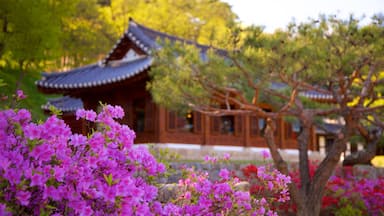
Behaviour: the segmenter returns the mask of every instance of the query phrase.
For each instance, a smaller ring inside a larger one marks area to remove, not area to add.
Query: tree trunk
[[[301,127],[301,131],[299,135],[297,141],[298,139],[299,161],[299,166],[301,185],[301,189],[302,193],[308,193],[309,186],[311,178],[309,170],[308,145],[309,146],[310,137],[312,126],[312,120],[310,116],[306,114],[302,114],[300,121]]]
[[[342,133],[340,133],[334,144],[324,160],[321,162],[314,175],[311,180],[309,173],[307,149],[309,139],[311,124],[309,120],[309,124],[303,125],[301,136],[299,140],[299,150],[304,152],[300,152],[300,160],[305,160],[305,162],[300,161],[300,169],[303,167],[303,170],[300,170],[300,179],[306,186],[300,188],[292,182],[289,186],[289,189],[292,201],[297,205],[297,216],[315,216],[320,215],[322,200],[326,184],[333,172],[339,161],[341,153],[344,151],[346,143],[352,128],[346,127]],[[275,143],[273,132],[275,128],[274,121],[268,118],[267,123],[267,127],[265,133],[265,137],[275,165],[277,169],[285,175],[289,175],[288,165],[282,158]]]
[[[303,198],[300,205],[297,205],[297,215],[302,216],[315,216],[320,215],[322,197],[324,192],[325,185],[319,187],[315,186],[310,173],[310,166],[308,154],[308,148],[310,140],[313,123],[313,118],[310,112],[305,112],[301,114],[300,121],[301,127],[301,131],[298,137],[299,163],[300,180],[301,184],[300,193]],[[294,200],[296,203],[298,202]]]
[[[355,152],[350,154],[351,155],[346,156],[343,162],[343,166],[352,166],[358,164],[367,164],[371,165],[371,161],[376,154],[376,148],[382,134],[382,130],[381,129],[377,129],[372,131],[371,131],[365,139],[366,143],[366,149]]]
[[[324,193],[319,194],[315,193],[310,193],[306,195],[305,196],[304,206],[303,204],[300,209],[299,207],[297,211],[297,216],[315,216],[320,215],[321,207],[321,202],[323,194]]]
[[[264,136],[271,153],[272,158],[274,162],[275,167],[283,174],[289,176],[289,171],[287,162],[283,159],[278,150],[278,148],[275,142],[274,136],[274,132],[276,128],[275,121],[272,119],[267,119],[267,125],[266,127]],[[296,205],[297,205],[298,209],[303,209],[305,205],[304,200],[303,194],[300,193],[298,187],[293,183],[292,182],[289,186],[290,197]]]

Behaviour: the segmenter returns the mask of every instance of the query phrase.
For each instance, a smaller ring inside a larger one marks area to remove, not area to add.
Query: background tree
[[[112,18],[114,25],[121,32],[125,30],[128,24],[128,18],[131,17],[138,22],[154,29],[184,38],[206,44],[217,45],[230,35],[229,29],[235,22],[236,16],[232,11],[230,6],[226,3],[216,0],[193,0],[189,1],[177,0],[142,0],[138,1],[132,0],[116,0],[110,2],[110,11],[109,13]]]
[[[73,1],[61,1],[39,0],[33,1],[11,0],[0,0],[0,79],[3,79],[6,86],[1,86],[1,93],[8,95],[14,94],[16,89],[23,89],[28,96],[28,98],[22,102],[24,106],[32,108],[37,118],[42,118],[43,114],[40,107],[44,100],[44,96],[38,94],[34,84],[35,80],[39,79],[39,73],[47,63],[61,56],[62,18],[67,16],[73,5]]]
[[[33,111],[34,115],[40,118],[44,117],[39,105],[45,104],[45,96],[40,94],[34,86],[34,81],[38,79],[41,71],[64,71],[68,69],[95,62],[103,58],[127,28],[129,16],[137,21],[152,28],[182,37],[201,42],[216,45],[226,37],[228,33],[229,25],[234,22],[235,16],[228,4],[213,0],[196,1],[164,0],[151,1],[145,0],[59,0],[55,1],[45,0],[27,1],[15,0],[0,0],[0,77],[8,85],[2,88],[10,96],[16,89],[21,88],[29,96],[23,103]]]
[[[73,8],[70,12],[70,16],[62,17],[62,23],[61,30],[63,34],[61,38],[61,46],[62,54],[49,67],[45,67],[45,71],[53,71],[58,70],[62,71],[94,62],[104,57],[104,56],[111,48],[123,31],[124,30],[119,31],[115,25],[111,21],[110,11],[109,7],[101,4],[95,0],[75,0]]]
[[[381,18],[374,18],[370,25],[360,26],[358,21],[351,16],[349,20],[341,20],[334,17],[324,16],[300,25],[290,24],[287,31],[279,31],[272,34],[263,34],[261,28],[253,27],[246,29],[244,38],[239,46],[226,56],[215,55],[215,50],[211,50],[207,61],[202,61],[199,52],[196,48],[179,44],[167,44],[156,53],[155,66],[151,71],[152,81],[149,86],[155,101],[170,108],[184,108],[197,110],[210,114],[219,115],[253,113],[268,119],[265,137],[276,167],[284,174],[288,174],[288,166],[279,153],[274,138],[275,121],[281,118],[292,119],[300,123],[300,130],[298,140],[300,179],[300,186],[292,184],[290,188],[291,196],[298,208],[298,215],[319,215],[325,185],[337,165],[350,137],[359,133],[370,143],[375,144],[379,140],[383,126],[382,104],[376,102],[383,99],[382,92],[384,79],[379,73],[384,70],[384,31]],[[324,118],[341,119],[344,123],[327,155],[319,165],[313,177],[309,174],[308,149],[311,132],[315,126],[321,126],[318,120]],[[310,91],[332,96],[332,103],[324,103],[306,98],[305,93]],[[270,112],[264,111],[259,105],[266,100],[274,109]],[[273,87],[272,83],[280,83],[279,88]],[[238,41],[236,37],[227,44]]]
[[[68,69],[95,62],[103,58],[117,40],[128,27],[128,20],[130,16],[137,21],[152,28],[185,38],[215,45],[227,37],[229,26],[236,17],[228,4],[213,0],[196,1],[164,0],[151,1],[143,0],[72,0],[60,1],[38,0],[34,1],[8,0],[0,0],[0,76],[8,85],[2,88],[9,94],[18,88],[22,88],[29,97],[23,102],[33,111],[34,116],[43,117],[40,106],[45,103],[44,98],[35,88],[34,81],[38,79],[41,71],[64,71]]]
[[[61,18],[65,16],[70,5],[67,1],[51,1],[47,0],[27,1],[17,1],[1,0],[0,3],[0,62],[0,67],[17,70],[19,74],[16,87],[19,88],[25,73],[40,67],[47,61],[57,57],[61,54],[57,50],[60,45],[61,25]]]

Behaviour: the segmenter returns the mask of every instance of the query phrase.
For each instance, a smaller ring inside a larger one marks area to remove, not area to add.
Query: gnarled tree
[[[193,47],[180,44],[166,44],[156,52],[155,65],[151,70],[152,80],[149,87],[155,100],[165,106],[179,109],[186,108],[216,115],[240,113],[253,113],[268,119],[265,134],[275,165],[281,172],[288,174],[287,164],[280,155],[273,137],[275,119],[284,118],[294,119],[300,123],[300,130],[298,138],[299,162],[301,186],[291,184],[290,193],[298,208],[298,215],[319,215],[325,186],[337,165],[349,139],[353,135],[360,134],[372,143],[379,139],[383,126],[383,115],[379,112],[384,108],[382,92],[384,79],[380,72],[384,71],[384,29],[381,18],[373,18],[369,25],[361,26],[352,16],[348,21],[324,16],[300,25],[291,24],[286,31],[279,31],[272,34],[264,34],[259,27],[251,27],[243,31],[240,40],[236,37],[227,42],[237,46],[225,56],[216,55],[214,50],[209,51],[206,58],[201,58],[201,53]],[[309,173],[308,148],[311,130],[324,118],[342,119],[343,123],[330,150],[315,172],[312,178]],[[315,92],[329,98],[328,102],[306,98],[308,92]],[[260,105],[264,100],[273,105],[273,110],[268,112],[262,109]]]

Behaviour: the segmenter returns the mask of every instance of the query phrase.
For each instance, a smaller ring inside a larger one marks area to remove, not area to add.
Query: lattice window
[[[239,115],[237,116],[236,117],[235,125],[236,127],[236,135],[240,135],[242,134],[243,126],[243,118],[244,120],[243,116]]]
[[[235,123],[235,116],[231,115],[225,115],[227,116],[214,117],[210,118],[212,119],[211,128],[211,133],[216,134],[220,134],[233,135],[235,134],[235,130],[238,130],[241,134],[242,129],[241,122],[242,120],[237,118]],[[239,123],[239,125],[236,129],[236,124],[237,126]]]
[[[193,112],[187,112],[189,113],[183,115],[179,115],[175,112],[173,111],[169,111],[167,120],[168,122],[168,130],[173,130],[191,132],[195,132],[195,125],[196,117],[195,117]]]
[[[250,124],[251,130],[251,136],[263,136],[266,126],[266,120],[263,118],[262,118],[255,116],[251,116],[251,120]]]

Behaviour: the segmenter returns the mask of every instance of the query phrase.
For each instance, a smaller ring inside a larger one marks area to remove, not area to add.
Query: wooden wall
[[[185,128],[178,128],[177,124],[182,126],[182,122],[177,119],[178,116],[157,105],[153,102],[150,94],[146,89],[146,78],[132,83],[117,86],[95,92],[87,92],[81,95],[85,108],[97,110],[99,106],[99,101],[113,105],[119,105],[123,107],[126,113],[124,118],[121,122],[127,125],[136,132],[136,136],[135,143],[181,143],[207,145],[222,145],[256,147],[267,147],[263,135],[263,120],[253,115],[245,114],[236,116],[220,117],[207,116],[199,113],[193,112],[193,130],[189,130]],[[292,130],[292,125],[279,119],[277,123],[276,140],[277,145],[281,148],[288,148],[297,149],[297,143],[296,139],[297,133]],[[85,127],[73,122],[68,116],[67,121],[75,131]],[[229,128],[224,130],[224,121],[231,122]],[[315,150],[316,144],[311,144],[310,149]]]

